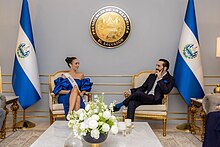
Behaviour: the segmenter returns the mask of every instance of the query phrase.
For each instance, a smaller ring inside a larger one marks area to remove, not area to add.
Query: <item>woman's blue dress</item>
[[[71,91],[67,94],[61,94],[58,93],[62,90],[72,90],[73,87],[72,86],[68,79],[66,78],[65,78],[60,77],[55,80],[54,81],[55,86],[53,91],[55,95],[59,95],[58,98],[58,103],[63,103],[65,114],[65,116],[67,116],[69,109],[69,99]],[[76,82],[80,91],[85,91],[90,92],[92,87],[93,83],[91,83],[89,78],[85,78],[81,80],[79,79],[74,79]],[[80,108],[85,108],[85,103],[83,101],[82,97],[80,97]]]

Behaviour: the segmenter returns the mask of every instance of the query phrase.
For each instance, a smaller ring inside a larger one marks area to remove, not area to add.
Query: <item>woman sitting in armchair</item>
[[[87,90],[88,93],[90,91],[93,84],[94,83],[91,83],[89,78],[84,78],[84,74],[82,72],[78,72],[79,64],[79,60],[75,57],[67,57],[65,60],[70,69],[69,72],[66,73],[62,75],[62,77],[57,78],[54,82],[55,86],[53,91],[55,95],[58,95],[59,93],[58,99],[58,103],[63,103],[65,114],[66,117],[68,113],[74,110],[77,110],[81,108],[85,108],[85,103],[84,103],[82,98]]]

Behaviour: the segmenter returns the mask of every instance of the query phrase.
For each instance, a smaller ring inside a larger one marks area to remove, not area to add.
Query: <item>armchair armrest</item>
[[[55,99],[56,97],[54,93],[50,93],[49,91],[49,104],[50,110],[53,110],[53,104],[55,104]]]
[[[50,93],[50,94],[52,98],[52,104],[55,104],[55,97],[56,97],[54,93]]]
[[[162,104],[164,104],[166,108],[167,111],[168,109],[168,94],[164,94],[164,96]]]
[[[168,94],[164,94],[163,103],[164,104],[166,104],[168,100]]]

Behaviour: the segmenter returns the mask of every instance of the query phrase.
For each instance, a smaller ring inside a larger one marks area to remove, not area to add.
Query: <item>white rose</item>
[[[107,120],[111,117],[111,112],[107,110],[103,113],[103,117]]]
[[[85,112],[85,110],[84,109],[80,109],[75,112],[78,114],[78,115],[86,113]]]
[[[80,129],[83,131],[88,128],[88,125],[84,122],[83,121],[80,125]]]
[[[102,131],[107,132],[110,130],[110,126],[106,123],[105,122],[102,126]]]
[[[90,109],[90,104],[87,104],[85,108],[86,111],[89,111]]]
[[[91,137],[92,137],[96,139],[98,139],[100,134],[99,130],[97,129],[95,129],[91,131]]]
[[[84,120],[84,122],[88,129],[89,119],[88,118]]]
[[[82,120],[80,121],[84,120],[85,115],[82,113],[79,115],[79,120]]]
[[[117,120],[115,116],[113,114],[110,118],[110,120],[114,121],[112,122],[117,122]]]
[[[98,126],[98,122],[94,119],[90,118],[92,119],[89,119],[89,123],[88,124],[89,128],[94,129],[96,129]]]
[[[94,114],[93,116],[92,114],[92,119],[95,119],[97,122],[100,118],[98,115]]]
[[[117,134],[118,132],[118,128],[117,123],[115,126],[114,124],[111,128],[112,135],[113,134]]]
[[[74,120],[70,120],[68,123],[68,127],[71,128],[72,128],[74,124]]]

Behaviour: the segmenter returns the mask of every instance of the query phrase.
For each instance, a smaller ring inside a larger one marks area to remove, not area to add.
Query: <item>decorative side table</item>
[[[0,132],[1,133],[0,136],[3,140],[6,136],[6,122],[7,116],[9,112],[8,108],[6,106],[11,104],[10,109],[12,110],[13,118],[13,122],[12,127],[13,131],[16,131],[16,126],[15,128],[17,116],[17,110],[19,109],[19,105],[17,104],[18,96],[6,96],[6,105],[4,109],[6,112],[6,114],[5,119],[3,123],[2,130]]]
[[[191,105],[189,109],[190,109],[191,115],[191,122],[190,126],[191,128],[191,132],[192,134],[196,134],[196,128],[195,121],[197,113],[200,115],[202,121],[202,125],[200,129],[201,129],[201,140],[204,141],[205,125],[205,120],[206,114],[204,110],[203,111],[202,103],[202,99],[191,98]]]

